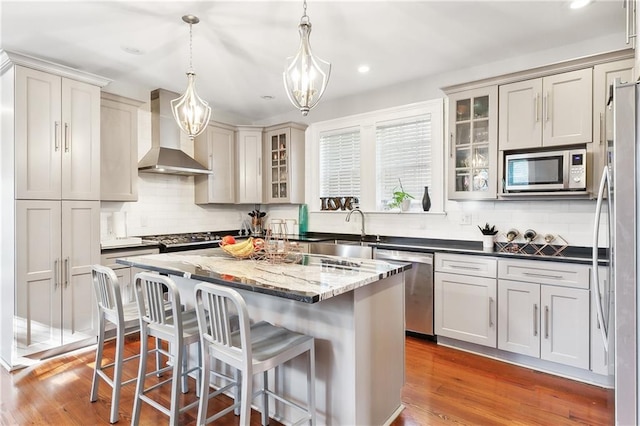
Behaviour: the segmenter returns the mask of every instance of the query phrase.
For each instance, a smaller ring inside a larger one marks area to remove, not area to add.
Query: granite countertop
[[[117,259],[117,263],[196,280],[210,282],[307,303],[315,303],[356,289],[409,269],[411,264],[378,260],[306,254],[300,256],[297,263],[284,263],[276,264],[261,260],[242,260],[234,259],[218,248],[149,255]]]

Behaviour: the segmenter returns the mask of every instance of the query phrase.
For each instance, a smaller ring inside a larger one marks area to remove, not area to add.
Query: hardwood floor
[[[408,337],[406,341],[406,380],[402,400],[406,408],[392,426],[436,425],[613,425],[613,391],[591,386],[444,347],[419,339]],[[98,402],[89,403],[94,350],[88,349],[43,362],[35,366],[9,373],[0,367],[0,425],[42,424],[68,425],[108,424],[110,404],[110,388],[101,382]],[[130,424],[134,390],[134,384],[122,388],[119,424]],[[145,404],[142,408],[140,425],[166,424],[167,417]],[[140,343],[134,338],[127,338],[126,355],[138,353]],[[125,366],[125,377],[135,377],[138,365],[134,360]],[[195,409],[184,414],[180,421],[186,425],[195,424]],[[229,413],[216,425],[237,425],[238,418]],[[211,413],[228,403],[228,398],[221,397],[210,409]],[[164,386],[157,396],[165,405],[169,395],[168,387]],[[184,403],[195,400],[194,385],[182,398]],[[260,425],[259,413],[252,412],[251,425]],[[106,356],[113,356],[113,341],[107,347]]]

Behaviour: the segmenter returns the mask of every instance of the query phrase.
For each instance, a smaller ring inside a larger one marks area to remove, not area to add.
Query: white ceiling
[[[2,1],[0,5],[1,21],[1,47],[56,62],[104,76],[125,85],[140,87],[147,91],[160,87],[177,92],[185,90],[188,64],[188,26],[180,19],[190,12],[201,19],[193,28],[193,66],[197,76],[197,92],[216,108],[256,121],[284,113],[293,108],[286,99],[281,76],[286,57],[295,54],[299,41],[297,28],[302,12],[302,1],[100,1]],[[540,1],[344,1],[308,0],[307,13],[312,23],[311,46],[315,54],[332,63],[332,73],[323,101],[344,97],[416,79],[541,51],[560,44],[569,45],[624,31],[624,11],[619,0],[598,0],[582,10],[570,10],[567,1],[556,0]],[[372,69],[367,75],[360,75],[356,68],[366,62]],[[140,50],[141,54],[128,54],[123,48]],[[275,96],[269,101],[260,98],[264,95]]]

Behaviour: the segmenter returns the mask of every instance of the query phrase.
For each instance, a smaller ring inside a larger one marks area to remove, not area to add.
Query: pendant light
[[[306,12],[307,5],[305,0],[304,0],[303,9],[303,13],[298,28],[300,36],[300,46],[297,54],[293,57],[287,58],[283,78],[287,94],[292,104],[300,110],[304,117],[318,103],[324,92],[330,75],[331,68],[331,64],[317,57],[313,56],[309,42],[309,37],[311,30],[311,24]]]
[[[186,133],[189,137],[192,140],[205,130],[211,115],[211,108],[206,101],[202,100],[197,94],[195,90],[195,74],[192,67],[192,25],[199,23],[199,18],[193,15],[184,15],[181,20],[189,24],[189,68],[186,74],[188,79],[188,85],[183,95],[178,98],[171,101],[171,108],[175,119],[180,129]]]

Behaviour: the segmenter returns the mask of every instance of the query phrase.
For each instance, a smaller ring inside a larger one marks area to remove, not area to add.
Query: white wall
[[[522,234],[528,227],[543,235],[549,233],[562,236],[571,245],[590,246],[595,202],[587,201],[524,202],[520,201],[459,202],[447,201],[445,205],[446,214],[422,213],[395,214],[391,213],[367,213],[366,232],[372,234],[471,240],[480,241],[480,234],[476,226],[489,222],[505,233],[511,228],[516,228]],[[265,125],[291,121],[311,123],[359,113],[442,97],[441,87],[463,83],[580,57],[626,48],[623,35],[618,34],[572,45],[560,46],[503,61],[425,78],[388,87],[364,95],[348,97],[330,102],[322,102],[303,120],[297,110],[256,123]],[[212,231],[237,229],[254,206],[198,206],[193,203],[193,177],[139,174],[139,201],[135,203],[102,203],[102,233],[106,233],[107,213],[114,211],[127,211],[127,235],[148,235],[181,232]],[[354,217],[350,223],[345,223],[346,212],[310,212],[308,230],[318,232],[334,232],[360,234],[359,218]],[[151,147],[149,107],[147,103],[139,113],[139,159]],[[297,206],[262,206],[270,212],[267,218],[297,218]],[[462,214],[471,214],[471,224],[460,225]],[[307,199],[311,211],[317,208],[318,200]],[[193,147],[187,144],[182,147],[188,153],[193,153]],[[132,89],[122,91],[131,96]],[[603,236],[599,245],[605,245]]]

